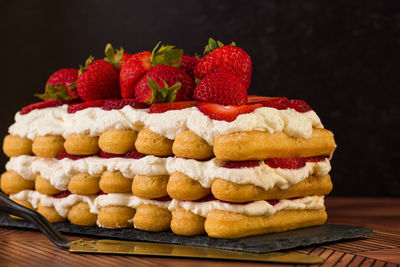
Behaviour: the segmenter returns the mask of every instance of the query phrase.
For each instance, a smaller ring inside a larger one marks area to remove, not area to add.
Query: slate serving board
[[[278,233],[234,239],[221,239],[211,238],[205,235],[190,237],[178,236],[169,231],[167,232],[148,232],[136,229],[121,229],[115,230],[96,227],[86,227],[74,225],[66,222],[54,224],[56,228],[63,233],[85,235],[111,239],[119,239],[137,241],[143,241],[174,244],[207,247],[232,250],[255,253],[263,253],[294,248],[298,247],[355,238],[368,235],[375,234],[369,229],[361,226],[357,226],[330,224]],[[4,226],[31,229],[37,229],[34,225],[26,221],[12,219],[7,215],[0,215],[0,226]]]

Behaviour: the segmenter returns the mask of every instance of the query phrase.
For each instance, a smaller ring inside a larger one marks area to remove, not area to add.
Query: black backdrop
[[[400,32],[400,1],[359,0],[327,1],[314,0],[294,1],[277,0],[261,1],[115,1],[1,1],[0,17],[1,44],[0,135],[5,136],[16,110],[36,100],[32,95],[43,90],[44,84],[50,74],[60,68],[79,66],[90,54],[102,58],[105,44],[110,41],[115,46],[123,45],[127,51],[149,50],[160,40],[185,49],[186,54],[201,53],[209,35],[225,42],[234,41],[251,55],[253,63],[253,77],[249,93],[305,99],[317,111],[326,127],[334,132],[338,146],[332,162],[332,175],[335,187],[332,194],[341,195],[400,196],[399,140],[396,128],[400,122],[399,99],[400,70],[399,66]],[[2,167],[7,159],[2,154],[0,163]]]

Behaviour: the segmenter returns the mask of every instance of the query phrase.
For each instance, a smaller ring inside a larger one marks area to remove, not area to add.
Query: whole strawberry
[[[208,75],[197,84],[193,96],[194,98],[201,101],[221,104],[224,105],[237,105],[235,106],[245,105],[247,102],[247,91],[240,79],[230,72],[222,69],[219,69]]]
[[[250,56],[242,49],[238,47],[233,43],[230,45],[223,45],[220,41],[216,42],[214,39],[210,38],[209,40],[209,44],[206,48],[205,52],[206,56],[201,59],[199,63],[195,66],[194,73],[195,77],[201,80],[209,74],[213,72],[217,69],[223,69],[227,70],[231,72],[235,75],[242,81],[245,88],[248,89],[250,85],[252,69],[252,64]]]
[[[133,55],[123,66],[120,73],[120,78],[121,94],[123,98],[137,98],[135,94],[135,87],[138,82],[146,73],[149,69],[155,66],[162,65],[172,66],[179,67],[181,64],[181,58],[183,54],[183,50],[174,48],[176,46],[167,45],[165,46],[158,43],[152,52],[146,51],[141,52]]]
[[[152,67],[138,82],[135,87],[135,91],[136,101],[149,104],[159,102],[169,102],[189,100],[192,99],[193,91],[195,87],[195,84],[192,78],[182,70],[176,67],[163,65],[157,65],[159,66]]]
[[[82,100],[87,101],[101,99],[112,98],[116,98],[120,97],[119,75],[119,71],[117,67],[120,62],[113,61],[108,57],[103,60],[96,60],[92,57],[90,57],[86,62],[85,66],[80,68],[77,83],[77,89],[78,93]],[[110,56],[110,55],[114,56],[114,52],[110,53],[109,49],[112,48],[109,44],[106,47],[106,55]]]
[[[193,78],[194,78],[194,69],[199,62],[199,58],[197,57],[187,56],[183,55],[181,59],[181,67],[179,67],[183,70]]]
[[[75,99],[79,98],[76,88],[76,83],[78,76],[78,70],[71,68],[64,68],[66,69],[61,69],[57,71],[51,75],[46,83],[45,88],[45,93],[41,94],[36,94],[37,97],[44,100],[68,100]]]
[[[116,49],[115,51],[111,44],[107,44],[105,50],[106,57],[103,59],[108,62],[114,66],[118,69],[121,70],[122,66],[130,59],[132,55],[127,53],[124,53],[124,51],[123,47],[120,47],[120,49]]]

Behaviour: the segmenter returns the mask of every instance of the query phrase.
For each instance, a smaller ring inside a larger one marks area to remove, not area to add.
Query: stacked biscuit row
[[[95,131],[71,133],[62,128],[59,135],[51,134],[34,136],[20,133],[11,129],[3,144],[4,153],[11,158],[1,179],[1,189],[15,200],[22,204],[36,209],[52,222],[67,220],[77,225],[96,225],[109,228],[133,227],[149,231],[161,231],[170,229],[179,235],[195,235],[207,232],[210,236],[232,238],[322,224],[326,219],[322,196],[329,193],[332,187],[329,175],[329,159],[335,148],[332,132],[321,128],[312,127],[308,137],[296,137],[284,128],[289,127],[290,121],[286,118],[281,129],[271,133],[271,129],[249,129],[227,133],[222,130],[212,140],[189,127],[183,128],[171,137],[169,133],[163,134],[145,123],[133,123],[131,128],[113,123],[114,129],[107,129],[96,136]],[[296,169],[285,169],[268,166],[263,160],[270,158],[291,158],[304,157],[306,164]],[[227,161],[252,161],[251,166],[239,165],[231,169]],[[161,120],[157,123],[173,128],[177,120]],[[54,158],[64,151],[75,157],[60,159]],[[125,156],[134,151],[144,154],[134,158]],[[100,152],[111,158],[101,158],[96,155]],[[175,113],[174,118],[179,117],[179,113]],[[316,125],[310,120],[309,125]],[[66,122],[65,117],[59,119]],[[74,116],[80,116],[78,111]]]

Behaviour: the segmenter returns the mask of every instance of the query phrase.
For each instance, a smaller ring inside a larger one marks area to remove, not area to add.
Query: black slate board
[[[88,227],[78,226],[66,222],[62,223],[56,223],[55,226],[58,230],[64,233],[94,236],[104,238],[121,239],[125,240],[154,242],[184,245],[208,247],[256,253],[264,253],[310,245],[355,238],[368,235],[374,234],[370,229],[360,226],[356,226],[329,224],[279,233],[275,233],[236,239],[219,239],[211,238],[205,235],[190,237],[179,236],[169,232],[150,232],[134,229],[121,229],[115,230],[96,227]],[[34,225],[26,221],[12,219],[7,215],[0,215],[0,226],[5,226],[29,229],[37,229]]]

